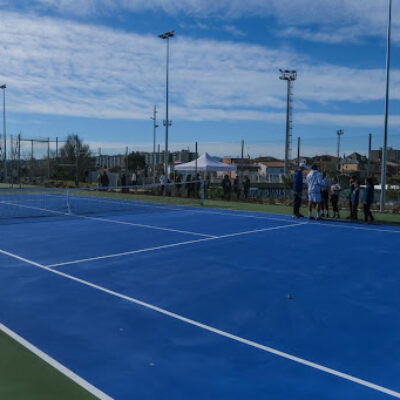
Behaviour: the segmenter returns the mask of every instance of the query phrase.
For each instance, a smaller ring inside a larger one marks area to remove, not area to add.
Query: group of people
[[[239,200],[241,195],[243,191],[243,198],[246,199],[248,198],[250,189],[250,180],[248,176],[244,176],[243,181],[241,186],[238,176],[234,177],[233,184],[227,173],[222,180],[221,184],[223,191],[223,200],[230,200],[232,196],[232,189],[233,193],[234,199]]]
[[[313,165],[305,180],[308,192],[308,218],[319,220],[326,216],[329,219],[329,201],[332,205],[332,218],[340,218],[339,209],[339,196],[342,190],[337,178],[335,177],[331,181],[325,172],[321,174],[318,170],[317,166]],[[293,202],[293,217],[298,218],[304,217],[300,213],[304,181],[304,173],[309,168],[302,162],[294,173],[293,186],[294,201]],[[363,206],[364,220],[367,224],[373,222],[374,218],[371,212],[371,206],[374,200],[374,187],[372,178],[366,178],[362,199]],[[348,195],[350,215],[346,218],[353,220],[358,220],[358,211],[360,200],[360,181],[355,178],[351,179]],[[316,217],[313,216],[313,208],[316,207]]]

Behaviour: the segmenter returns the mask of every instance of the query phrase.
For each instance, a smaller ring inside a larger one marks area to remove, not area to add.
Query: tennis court
[[[399,289],[400,227],[295,220],[279,215],[95,198],[88,196],[59,201],[61,194],[53,192],[44,198],[35,192],[20,200],[16,197],[0,201],[1,212],[12,215],[0,222],[0,327],[49,360],[54,366],[99,398],[136,399],[372,399],[400,398],[400,293]],[[84,211],[77,215],[72,204]],[[47,210],[53,217],[43,218]]]

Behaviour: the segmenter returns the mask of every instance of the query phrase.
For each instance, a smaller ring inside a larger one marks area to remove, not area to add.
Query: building
[[[387,150],[387,161],[390,162],[396,163],[400,163],[400,150],[394,149],[392,147],[388,147]],[[378,149],[380,150],[371,150],[371,161],[374,162],[379,162],[380,164],[382,157],[382,148]]]
[[[95,169],[102,168],[112,169],[117,168],[125,168],[126,164],[126,155],[100,155],[95,157]]]
[[[367,157],[355,152],[344,158],[340,160],[340,173],[347,175],[352,175],[357,176],[362,178],[366,177],[368,168],[368,161]]]
[[[259,167],[259,181],[264,182],[268,182],[281,183],[284,175],[284,162],[279,160],[273,160],[275,161],[270,161],[258,162],[257,164]]]
[[[236,165],[237,169],[238,170],[227,173],[225,172],[218,172],[218,176],[220,177],[223,175],[228,174],[231,178],[235,178],[237,176],[241,178],[245,176],[248,176],[251,182],[258,182],[259,168],[258,164],[252,160],[248,158],[232,158],[226,157],[221,160],[223,163]]]
[[[338,169],[339,164],[339,160],[337,157],[329,155],[318,155],[310,159],[309,163],[310,166],[314,164],[317,166],[318,170],[322,172],[324,171],[328,173],[330,172],[333,173],[337,171]]]

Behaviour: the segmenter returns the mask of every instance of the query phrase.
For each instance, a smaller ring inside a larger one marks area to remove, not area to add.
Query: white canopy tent
[[[175,166],[175,171],[193,171],[204,172],[225,171],[236,171],[237,168],[236,165],[231,165],[220,162],[215,160],[206,152],[196,160],[186,163]]]

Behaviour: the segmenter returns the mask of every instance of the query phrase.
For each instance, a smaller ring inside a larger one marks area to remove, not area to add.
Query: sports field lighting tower
[[[163,123],[165,127],[165,142],[164,169],[165,169],[164,173],[168,178],[168,160],[169,156],[168,151],[168,128],[173,123],[169,119],[168,109],[169,103],[169,39],[174,37],[174,30],[160,34],[159,36],[161,39],[166,40],[167,45],[166,56],[166,114],[165,119]]]
[[[153,181],[155,184],[156,174],[156,129],[158,128],[157,119],[157,109],[156,105],[154,106],[153,115],[150,119],[153,120]]]
[[[4,139],[3,146],[3,173],[4,181],[8,180],[7,179],[7,148],[6,127],[6,121],[5,100],[5,94],[6,84],[0,85],[0,89],[3,89],[3,141]]]
[[[386,81],[385,104],[384,131],[384,141],[382,150],[381,163],[381,184],[380,207],[380,211],[383,212],[385,207],[386,187],[386,178],[387,156],[388,125],[388,118],[389,96],[390,69],[390,61],[391,39],[391,27],[392,5],[392,0],[388,0],[388,15],[387,38],[386,65]]]
[[[292,98],[293,94],[292,91],[293,87],[293,83],[297,78],[297,74],[296,70],[286,70],[280,69],[281,74],[280,79],[287,81],[287,102],[286,125],[286,132],[285,149],[284,172],[285,177],[288,175],[289,161],[291,154],[292,125]]]
[[[340,153],[341,137],[344,133],[345,132],[341,129],[340,129],[336,131],[337,135],[337,152],[338,166],[338,170],[340,170]]]

